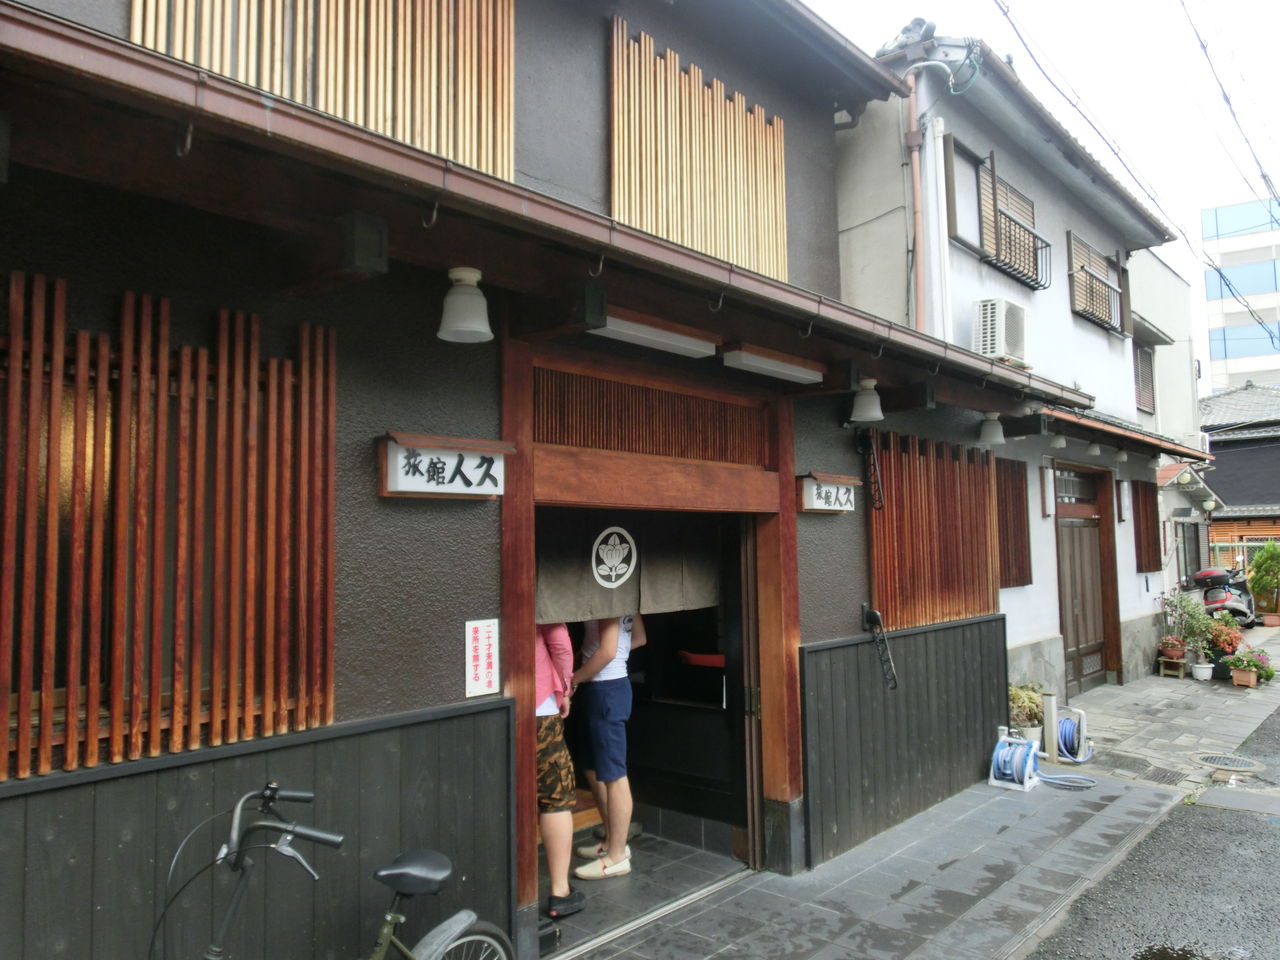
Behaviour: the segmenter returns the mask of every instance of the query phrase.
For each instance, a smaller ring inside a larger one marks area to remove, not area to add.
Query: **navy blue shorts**
[[[581,683],[576,692],[576,705],[581,712],[584,728],[579,751],[578,766],[595,773],[597,780],[607,783],[627,776],[627,757],[626,724],[632,709],[632,690],[629,678],[623,677],[611,680]]]

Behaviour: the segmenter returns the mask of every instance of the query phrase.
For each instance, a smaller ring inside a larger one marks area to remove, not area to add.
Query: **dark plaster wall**
[[[835,143],[833,123],[833,95],[806,65],[805,54],[746,0],[701,0],[697,3],[665,4],[644,0],[521,0],[517,3],[516,179],[519,184],[602,214],[609,214],[609,122],[611,18],[615,12],[625,18],[632,33],[642,31],[654,37],[657,51],[668,47],[679,55],[681,65],[696,64],[707,79],[714,78],[785,122],[789,269],[789,283],[830,296],[839,296],[835,209]]]
[[[866,512],[869,508],[866,486],[855,490],[855,512],[848,514],[800,513],[797,518],[797,545],[801,635],[803,644],[862,634],[861,604],[869,598],[870,575]],[[816,471],[863,478],[862,457],[856,453],[854,432],[840,428],[852,402],[847,398],[820,397],[797,400],[795,406],[795,451],[797,476]]]
[[[128,38],[130,6],[129,0],[23,0],[30,6],[122,39]]]
[[[1272,439],[1255,439],[1242,441],[1212,443],[1211,448],[1215,459],[1213,472],[1208,476],[1213,489],[1229,506],[1280,503],[1280,485],[1277,481],[1277,468],[1280,464],[1280,441]]]
[[[65,278],[69,285],[69,326],[116,332],[120,298],[125,290],[167,296],[172,300],[175,344],[211,345],[218,308],[242,309],[262,315],[264,355],[295,357],[296,325],[306,321],[335,329],[338,343],[336,691],[338,719],[395,713],[462,699],[464,621],[500,615],[499,502],[378,498],[373,439],[389,430],[484,438],[500,435],[497,345],[447,345],[434,337],[445,279],[394,261],[387,275],[322,293],[290,293],[299,280],[296,245],[284,234],[14,165],[8,186],[0,190],[0,268]],[[492,304],[502,295],[490,290]]]

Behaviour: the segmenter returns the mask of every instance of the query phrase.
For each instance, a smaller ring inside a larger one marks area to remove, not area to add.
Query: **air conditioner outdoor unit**
[[[977,313],[973,330],[973,350],[979,354],[1025,367],[1026,348],[1025,333],[1025,309],[1019,305],[1001,298],[977,300]]]

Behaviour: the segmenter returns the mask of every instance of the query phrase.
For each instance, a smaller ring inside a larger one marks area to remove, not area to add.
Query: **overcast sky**
[[[1197,250],[1194,258],[1186,244],[1167,245],[1158,253],[1191,283],[1193,318],[1203,318],[1203,265],[1199,259],[1200,211],[1204,208],[1268,197],[1245,135],[1274,184],[1280,189],[1280,86],[1275,67],[1275,46],[1280,37],[1280,0],[1074,0],[1070,4],[1049,0],[883,0],[875,4],[833,0],[804,0],[816,13],[872,56],[916,16],[935,21],[937,36],[980,37],[1000,56],[1009,55],[1022,81],[1101,163],[1176,230],[1184,230]],[[1074,100],[1099,127],[1158,202],[1158,208],[1128,176],[1122,164],[1071,105]],[[1245,133],[1238,130],[1212,72],[1215,68]],[[1072,100],[1062,97],[1041,73],[1037,60]],[[1028,52],[1004,13],[1005,9],[1032,50]],[[1196,345],[1207,361],[1207,341]],[[1201,50],[1197,30],[1207,47],[1209,60]]]

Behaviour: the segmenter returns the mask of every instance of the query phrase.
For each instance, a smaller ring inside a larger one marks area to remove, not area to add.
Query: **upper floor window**
[[[1136,406],[1141,410],[1148,413],[1155,413],[1154,356],[1153,348],[1134,341],[1133,352]]]
[[[515,0],[437,0],[431,3],[367,3],[362,0],[294,0],[288,3],[230,0],[131,0],[130,40],[136,44],[331,115],[409,145],[507,180],[514,180],[514,134]]]
[[[1109,257],[1069,231],[1068,236],[1070,260],[1069,271],[1071,290],[1071,308],[1074,313],[1101,326],[1118,331],[1126,331],[1124,273],[1118,262],[1118,257]]]
[[[1031,199],[996,174],[997,160],[994,152],[983,158],[965,148],[948,135],[944,143],[944,160],[948,184],[948,224],[951,237],[974,250],[987,263],[1033,289],[1048,288],[1051,277],[1051,245],[1035,231],[1035,205]]]
[[[1204,210],[1202,214],[1202,231],[1204,239],[1214,239],[1280,230],[1280,204],[1273,199],[1232,205]]]
[[[1277,269],[1280,261],[1268,260],[1257,262],[1224,267],[1219,270],[1206,270],[1206,298],[1210,300],[1230,298],[1236,295],[1247,296],[1274,292],[1280,289],[1280,273]]]
[[[1217,360],[1269,355],[1277,352],[1276,344],[1280,343],[1280,323],[1272,322],[1262,324],[1254,322],[1250,319],[1247,323],[1237,326],[1210,329],[1209,334],[1211,359]]]

